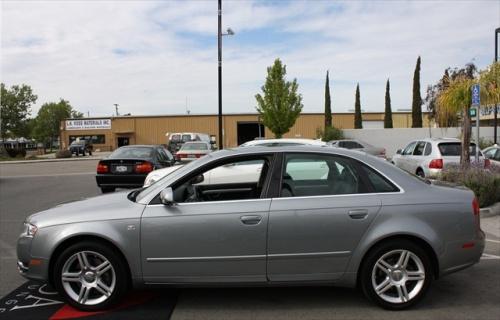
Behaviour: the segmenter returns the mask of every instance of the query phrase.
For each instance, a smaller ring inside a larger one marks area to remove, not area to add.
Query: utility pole
[[[498,109],[499,105],[495,103],[494,108],[494,143],[497,144],[497,128],[498,124],[497,120],[498,116]],[[495,64],[498,60],[498,39],[500,32],[500,28],[496,28],[495,33],[495,60],[494,58]]]
[[[115,103],[114,105],[115,107],[116,116],[119,116],[118,107],[120,105]]]

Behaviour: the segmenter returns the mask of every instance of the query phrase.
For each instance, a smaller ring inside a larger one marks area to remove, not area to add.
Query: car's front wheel
[[[127,272],[125,268],[125,263],[119,255],[105,245],[99,242],[88,241],[75,244],[66,248],[58,258],[55,264],[53,277],[55,285],[59,293],[66,299],[69,304],[78,309],[86,311],[93,311],[107,308],[118,302],[125,293],[127,289]]]
[[[429,287],[433,277],[430,259],[426,251],[412,241],[402,240],[389,241],[378,246],[368,253],[361,270],[360,281],[363,291],[368,298],[384,308],[394,310],[400,310],[410,307],[419,301],[425,294]]]

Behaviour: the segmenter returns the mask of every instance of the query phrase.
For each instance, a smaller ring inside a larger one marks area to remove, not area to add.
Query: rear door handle
[[[259,224],[262,219],[262,217],[257,215],[250,215],[246,216],[241,216],[240,219],[243,224],[250,225],[254,225]]]
[[[366,209],[354,209],[348,211],[348,215],[353,219],[364,219],[368,214],[368,210]]]

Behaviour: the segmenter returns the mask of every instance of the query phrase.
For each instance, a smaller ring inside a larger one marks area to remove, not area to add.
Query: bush
[[[340,140],[344,139],[343,131],[340,129],[336,128],[332,126],[333,127],[326,127],[326,130],[320,129],[322,128],[317,128],[316,132],[317,138],[321,138],[322,140],[326,142],[334,140]]]
[[[479,142],[480,149],[482,150],[488,147],[493,145],[494,144],[493,141],[486,139],[482,137],[480,137]]]
[[[26,155],[26,150],[24,149],[19,149],[13,148],[15,149],[8,148],[6,150],[9,156],[13,158],[17,157],[24,158]]]
[[[60,150],[56,152],[56,158],[71,158],[72,155],[70,151],[68,150]]]
[[[438,178],[439,180],[463,185],[472,190],[478,199],[481,208],[491,205],[500,200],[500,169],[495,167],[489,169],[485,169],[477,165],[472,165],[467,169],[462,170],[459,166],[454,166],[444,169],[442,173]]]

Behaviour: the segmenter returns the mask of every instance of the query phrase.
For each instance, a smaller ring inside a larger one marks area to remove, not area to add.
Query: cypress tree
[[[355,107],[354,124],[354,128],[357,129],[362,129],[362,120],[361,109],[360,96],[359,83],[358,83],[356,88],[355,101]]]
[[[421,59],[419,55],[416,64],[413,80],[413,89],[412,112],[412,128],[422,128],[422,112],[421,108],[422,104],[422,101],[420,93],[420,71]]]
[[[325,117],[325,129],[332,126],[331,102],[331,101],[329,85],[329,73],[327,69],[325,87],[325,111],[324,109]]]
[[[390,83],[388,78],[386,85],[385,100],[385,109],[384,124],[384,128],[393,128],[392,113],[391,107],[390,88]]]

